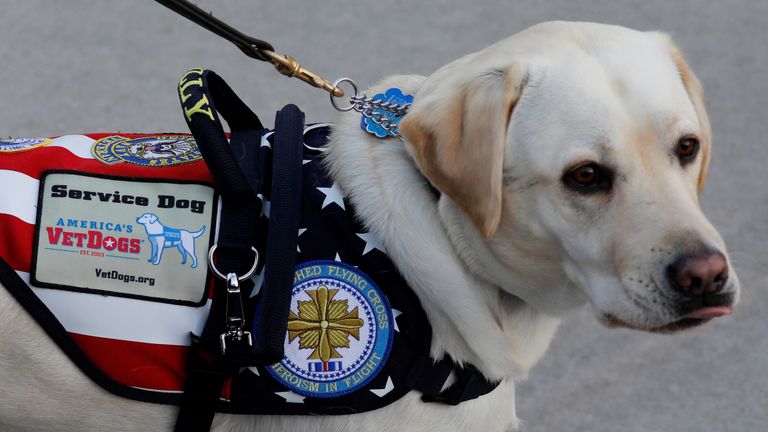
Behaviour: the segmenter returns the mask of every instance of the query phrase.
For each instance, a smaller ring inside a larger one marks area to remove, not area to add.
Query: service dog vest
[[[113,394],[143,401],[180,404],[187,373],[185,363],[194,335],[202,334],[212,307],[214,280],[207,265],[207,252],[221,234],[221,200],[195,140],[187,134],[85,134],[33,140],[0,140],[0,281],[85,374]],[[425,393],[424,400],[454,404],[486,393],[496,387],[471,367],[459,368],[447,358],[437,363],[429,357],[431,328],[419,301],[388,258],[383,244],[361,224],[339,186],[329,176],[322,162],[330,124],[304,126],[299,225],[296,235],[296,259],[281,361],[273,364],[245,365],[224,382],[216,411],[249,414],[349,414],[383,407],[415,389]],[[269,255],[266,238],[270,220],[274,132],[262,129],[255,138],[249,181],[258,194],[258,212],[250,218],[257,234],[256,248],[261,256]],[[250,324],[258,325],[265,269],[260,269],[245,286],[243,308]],[[456,381],[447,394],[440,391],[451,373]]]
[[[40,145],[22,147],[26,142],[17,139],[14,149],[1,152],[0,161],[0,256],[15,273],[2,266],[2,282],[84,372],[114,394],[152,402],[177,403],[185,381],[184,361],[190,342],[190,333],[200,334],[210,307],[209,279],[204,258],[216,235],[217,198],[209,174],[190,136],[89,134],[53,138]],[[273,365],[244,368],[224,385],[219,411],[256,414],[347,414],[383,407],[412,389],[407,383],[416,357],[428,358],[430,327],[418,300],[387,257],[381,242],[361,225],[337,184],[330,179],[321,161],[329,125],[309,125],[305,130],[305,155],[298,253],[283,360]],[[257,160],[263,186],[258,224],[265,230],[270,212],[269,180],[272,132],[263,132]],[[246,309],[253,313],[263,279],[258,273]]]

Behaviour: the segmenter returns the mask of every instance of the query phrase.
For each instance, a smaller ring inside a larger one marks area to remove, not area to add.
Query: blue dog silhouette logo
[[[195,239],[201,236],[205,230],[205,226],[202,226],[198,231],[193,232],[183,229],[167,227],[161,223],[157,215],[150,213],[146,213],[136,219],[136,222],[144,226],[151,246],[151,258],[147,261],[155,265],[159,265],[161,261],[164,248],[177,248],[182,256],[181,265],[186,264],[187,255],[191,256],[192,262],[191,268],[197,268],[197,260],[195,252]]]

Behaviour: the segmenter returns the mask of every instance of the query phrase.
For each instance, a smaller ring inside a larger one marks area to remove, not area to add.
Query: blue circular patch
[[[328,398],[347,394],[364,386],[375,377],[386,363],[391,347],[393,335],[393,317],[386,297],[369,277],[356,268],[336,261],[315,261],[302,264],[296,268],[285,345],[285,356],[282,361],[266,368],[267,372],[275,379],[294,392],[311,397]]]
[[[192,136],[184,135],[158,135],[138,138],[127,138],[120,136],[110,136],[97,140],[93,145],[91,152],[95,158],[109,165],[125,162],[143,166],[162,167],[195,162],[201,160],[202,156]]]
[[[46,138],[31,139],[21,138],[2,138],[0,141],[0,152],[10,153],[13,152],[19,152],[29,150],[50,144],[53,140]]]

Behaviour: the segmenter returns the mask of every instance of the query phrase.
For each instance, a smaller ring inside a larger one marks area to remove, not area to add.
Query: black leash
[[[276,53],[272,45],[262,40],[246,35],[186,0],[156,0],[157,2],[223,38],[231,42],[249,57],[259,60],[269,62],[282,74],[291,77],[295,77],[315,87],[321,88],[337,98],[345,95],[341,89],[318,74],[301,66],[296,59],[290,56]]]
[[[266,50],[275,52],[273,46],[265,41],[248,36],[206,12],[197,6],[185,0],[156,0],[156,1],[188,19],[236,45],[243,53],[252,58],[262,61],[270,61],[269,57],[265,56],[262,51]]]

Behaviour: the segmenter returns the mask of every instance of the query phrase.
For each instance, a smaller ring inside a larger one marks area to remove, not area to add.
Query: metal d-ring
[[[359,96],[357,84],[350,78],[346,77],[343,77],[336,80],[333,84],[333,88],[336,89],[340,84],[344,83],[348,83],[352,88],[354,92],[353,97]],[[331,104],[336,110],[344,112],[354,109],[355,104],[351,104],[346,107],[342,107],[337,104],[336,99],[333,92],[331,92],[330,95]]]
[[[224,280],[228,279],[227,275],[225,275],[219,271],[215,265],[213,258],[216,250],[219,244],[214,244],[210,249],[208,255],[208,261],[209,267],[215,275]],[[255,247],[251,247],[251,250],[254,254],[254,259],[252,267],[243,275],[237,277],[237,281],[242,281],[250,278],[255,272],[257,268],[259,260],[259,253]]]

